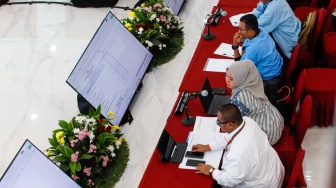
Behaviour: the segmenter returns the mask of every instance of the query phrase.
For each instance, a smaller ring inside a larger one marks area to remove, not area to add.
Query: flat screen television
[[[104,117],[108,117],[107,114],[109,110],[115,113],[115,119],[109,121],[115,125],[119,125],[134,96],[137,89],[143,78],[147,68],[153,56],[124,26],[112,12],[108,12],[106,16],[99,27],[85,50],[66,81],[72,88],[86,99],[96,109],[101,103],[102,107],[101,113]]]
[[[60,168],[53,162],[40,150],[32,143],[28,139],[27,138],[2,176],[0,180],[0,187],[3,188],[29,188],[27,187],[36,188],[79,188],[81,187]]]

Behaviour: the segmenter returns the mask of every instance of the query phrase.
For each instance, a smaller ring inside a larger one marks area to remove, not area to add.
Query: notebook
[[[55,164],[42,152],[34,145],[27,139],[23,144],[10,164],[2,176],[0,180],[0,187],[3,188],[11,187],[22,188],[32,187],[35,188],[60,188],[64,187],[79,188],[81,187],[63,171]]]
[[[161,153],[162,157],[161,156],[161,161],[165,162],[180,163],[181,163],[184,157],[184,155],[187,149],[188,144],[186,143],[177,143],[169,133],[164,129],[160,137],[159,141],[157,145],[157,150]]]
[[[207,77],[205,80],[202,88],[201,91],[206,90],[208,91],[208,95],[205,97],[201,96],[200,99],[203,107],[206,114],[210,116],[217,116],[218,110],[222,105],[227,104],[231,102],[230,97],[232,96],[222,95],[214,94],[219,92],[216,91],[215,93],[213,90]]]

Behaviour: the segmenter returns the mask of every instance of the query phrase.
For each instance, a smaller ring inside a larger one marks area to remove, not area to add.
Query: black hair
[[[247,14],[243,16],[240,19],[240,21],[245,23],[245,25],[246,29],[250,29],[255,31],[259,31],[258,26],[258,21],[255,15],[251,14]]]
[[[229,103],[220,107],[219,112],[223,117],[225,121],[232,121],[238,124],[239,126],[242,123],[243,119],[239,109],[238,108],[235,104]]]

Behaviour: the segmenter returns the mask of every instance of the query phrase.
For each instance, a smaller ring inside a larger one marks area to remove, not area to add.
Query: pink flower
[[[160,15],[160,21],[165,22],[167,21],[165,16],[164,15]]]
[[[75,145],[79,140],[77,139],[73,140],[71,140],[70,143],[71,147],[74,147]]]
[[[97,147],[95,145],[91,144],[90,144],[89,148],[90,146],[90,148],[88,152],[89,153],[93,153],[91,152],[96,153],[96,151]]]
[[[77,162],[78,158],[79,151],[78,153],[78,151],[76,152],[75,153],[71,155],[71,162]]]
[[[79,179],[81,178],[75,175],[71,175],[72,179],[76,180]]]
[[[90,187],[94,185],[93,181],[90,179],[87,180],[87,185]]]
[[[156,4],[152,7],[157,8],[162,8],[162,5],[159,3]]]
[[[104,168],[107,164],[108,160],[108,156],[101,156],[102,160],[103,158],[102,166],[104,166]]]
[[[161,12],[162,10],[163,9],[159,8],[158,7],[157,12]]]
[[[78,137],[80,141],[81,140],[87,136],[89,136],[89,134],[87,130],[85,129],[81,131],[77,134],[79,135],[76,135],[77,139]]]
[[[144,10],[148,12],[151,12],[152,11],[152,7],[150,6],[148,7],[144,7]]]
[[[90,168],[84,167],[83,172],[88,176],[90,176],[91,170],[91,166]]]

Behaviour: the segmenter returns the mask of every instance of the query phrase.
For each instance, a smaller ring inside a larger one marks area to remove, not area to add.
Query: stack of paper
[[[194,128],[192,132],[191,131],[188,137],[188,146],[187,151],[191,151],[193,145],[200,144],[207,144],[219,138],[224,136],[224,133],[220,133],[220,128],[216,123],[217,117],[205,117],[197,116],[195,122]],[[220,159],[222,154],[222,150],[217,150],[219,151],[211,151],[205,152],[204,157],[203,159],[195,159],[197,160],[201,160],[206,161],[206,164],[208,164],[212,166],[217,168],[219,165]],[[186,169],[195,169],[195,167],[187,166],[186,167],[186,163],[189,158],[184,158],[181,164],[180,162],[179,168]]]

